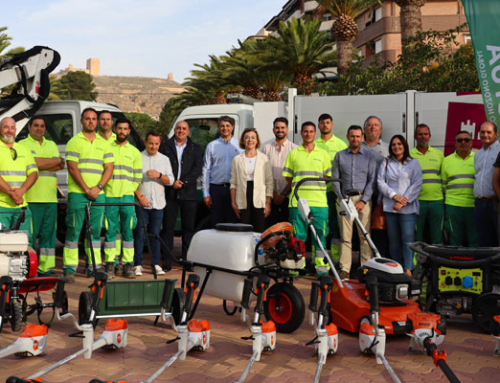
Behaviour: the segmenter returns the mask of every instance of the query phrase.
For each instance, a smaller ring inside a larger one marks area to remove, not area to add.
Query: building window
[[[377,8],[374,12],[374,22],[378,21],[382,19],[382,8],[381,7]]]
[[[464,36],[464,40],[465,44],[466,44],[472,41],[470,34],[465,34]]]
[[[323,15],[323,21],[328,21],[332,20],[332,15],[329,13],[327,13]]]
[[[374,46],[375,53],[380,53],[382,50],[382,40],[380,39],[378,40],[376,40]]]

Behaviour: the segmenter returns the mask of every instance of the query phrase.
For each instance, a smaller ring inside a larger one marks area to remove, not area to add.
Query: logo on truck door
[[[473,140],[473,149],[480,149],[482,146],[479,136],[480,125],[486,120],[485,110],[483,104],[469,103],[449,102],[446,129],[444,154],[447,156],[455,151],[454,143],[455,135],[462,130],[468,131],[472,134]]]

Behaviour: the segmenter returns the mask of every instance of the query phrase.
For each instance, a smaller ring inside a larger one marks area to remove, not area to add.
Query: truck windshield
[[[49,115],[42,115],[45,122],[46,128],[45,138],[54,141],[58,145],[65,145],[73,135],[73,122],[71,114],[51,114]],[[16,137],[16,142],[26,138],[29,134],[28,127],[27,123],[26,125]]]
[[[190,119],[184,120],[188,123],[190,131],[190,138],[196,143],[200,145],[203,151],[204,151],[209,142],[213,141],[215,139],[219,136],[218,131],[218,116],[213,118],[208,118]]]

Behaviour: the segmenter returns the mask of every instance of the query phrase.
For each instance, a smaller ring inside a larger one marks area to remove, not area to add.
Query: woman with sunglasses
[[[405,138],[400,135],[394,135],[391,140],[389,146],[389,157],[381,163],[377,178],[377,185],[383,201],[383,208],[386,218],[387,230],[389,241],[389,247],[392,258],[403,266],[406,273],[410,275],[413,267],[413,253],[409,248],[409,244],[415,241],[415,231],[419,209],[418,196],[422,186],[422,172],[419,162],[410,156],[408,144]]]

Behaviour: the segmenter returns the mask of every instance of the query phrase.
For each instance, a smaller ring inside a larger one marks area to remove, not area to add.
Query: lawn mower
[[[410,299],[413,295],[420,295],[420,287],[413,282],[411,277],[405,274],[401,265],[390,259],[382,258],[376,247],[359,219],[355,206],[344,194],[340,180],[332,178],[311,178],[303,178],[295,187],[295,196],[301,217],[306,221],[316,239],[319,246],[330,266],[335,278],[330,294],[331,315],[329,320],[342,329],[352,332],[359,332],[360,326],[363,320],[372,316],[372,310],[369,297],[368,281],[372,275],[376,277],[380,310],[378,317],[379,325],[383,326],[385,334],[405,334],[406,319],[409,314],[421,312],[417,303]],[[345,215],[358,226],[369,244],[375,257],[367,261],[357,272],[358,280],[352,279],[341,281],[333,263],[321,244],[312,224],[313,218],[306,200],[299,198],[298,192],[299,188],[303,183],[309,181],[320,181],[339,182],[341,191],[340,202],[341,215]]]
[[[451,246],[429,245],[422,242],[411,244],[410,249],[416,252],[417,263],[414,274],[414,279],[427,284],[425,292],[421,297],[421,303],[425,312],[434,312],[446,316],[459,315],[463,313],[472,313],[474,323],[485,333],[491,333],[492,318],[496,315],[500,315],[500,248],[463,248]]]
[[[25,213],[25,207],[10,230],[0,228],[0,333],[4,322],[9,322],[13,331],[20,331],[27,317],[36,311],[39,323],[49,325],[54,318],[55,310],[55,304],[43,302],[39,292],[52,290],[56,285],[59,278],[53,277],[36,278],[38,263],[38,259],[34,250],[28,246],[28,236],[26,232],[18,231],[19,226],[23,222]],[[63,303],[63,313],[67,312],[68,304],[66,291],[62,291]],[[35,303],[28,303],[28,298],[31,293],[36,293]],[[52,315],[47,318],[41,314],[46,309],[52,309]]]

